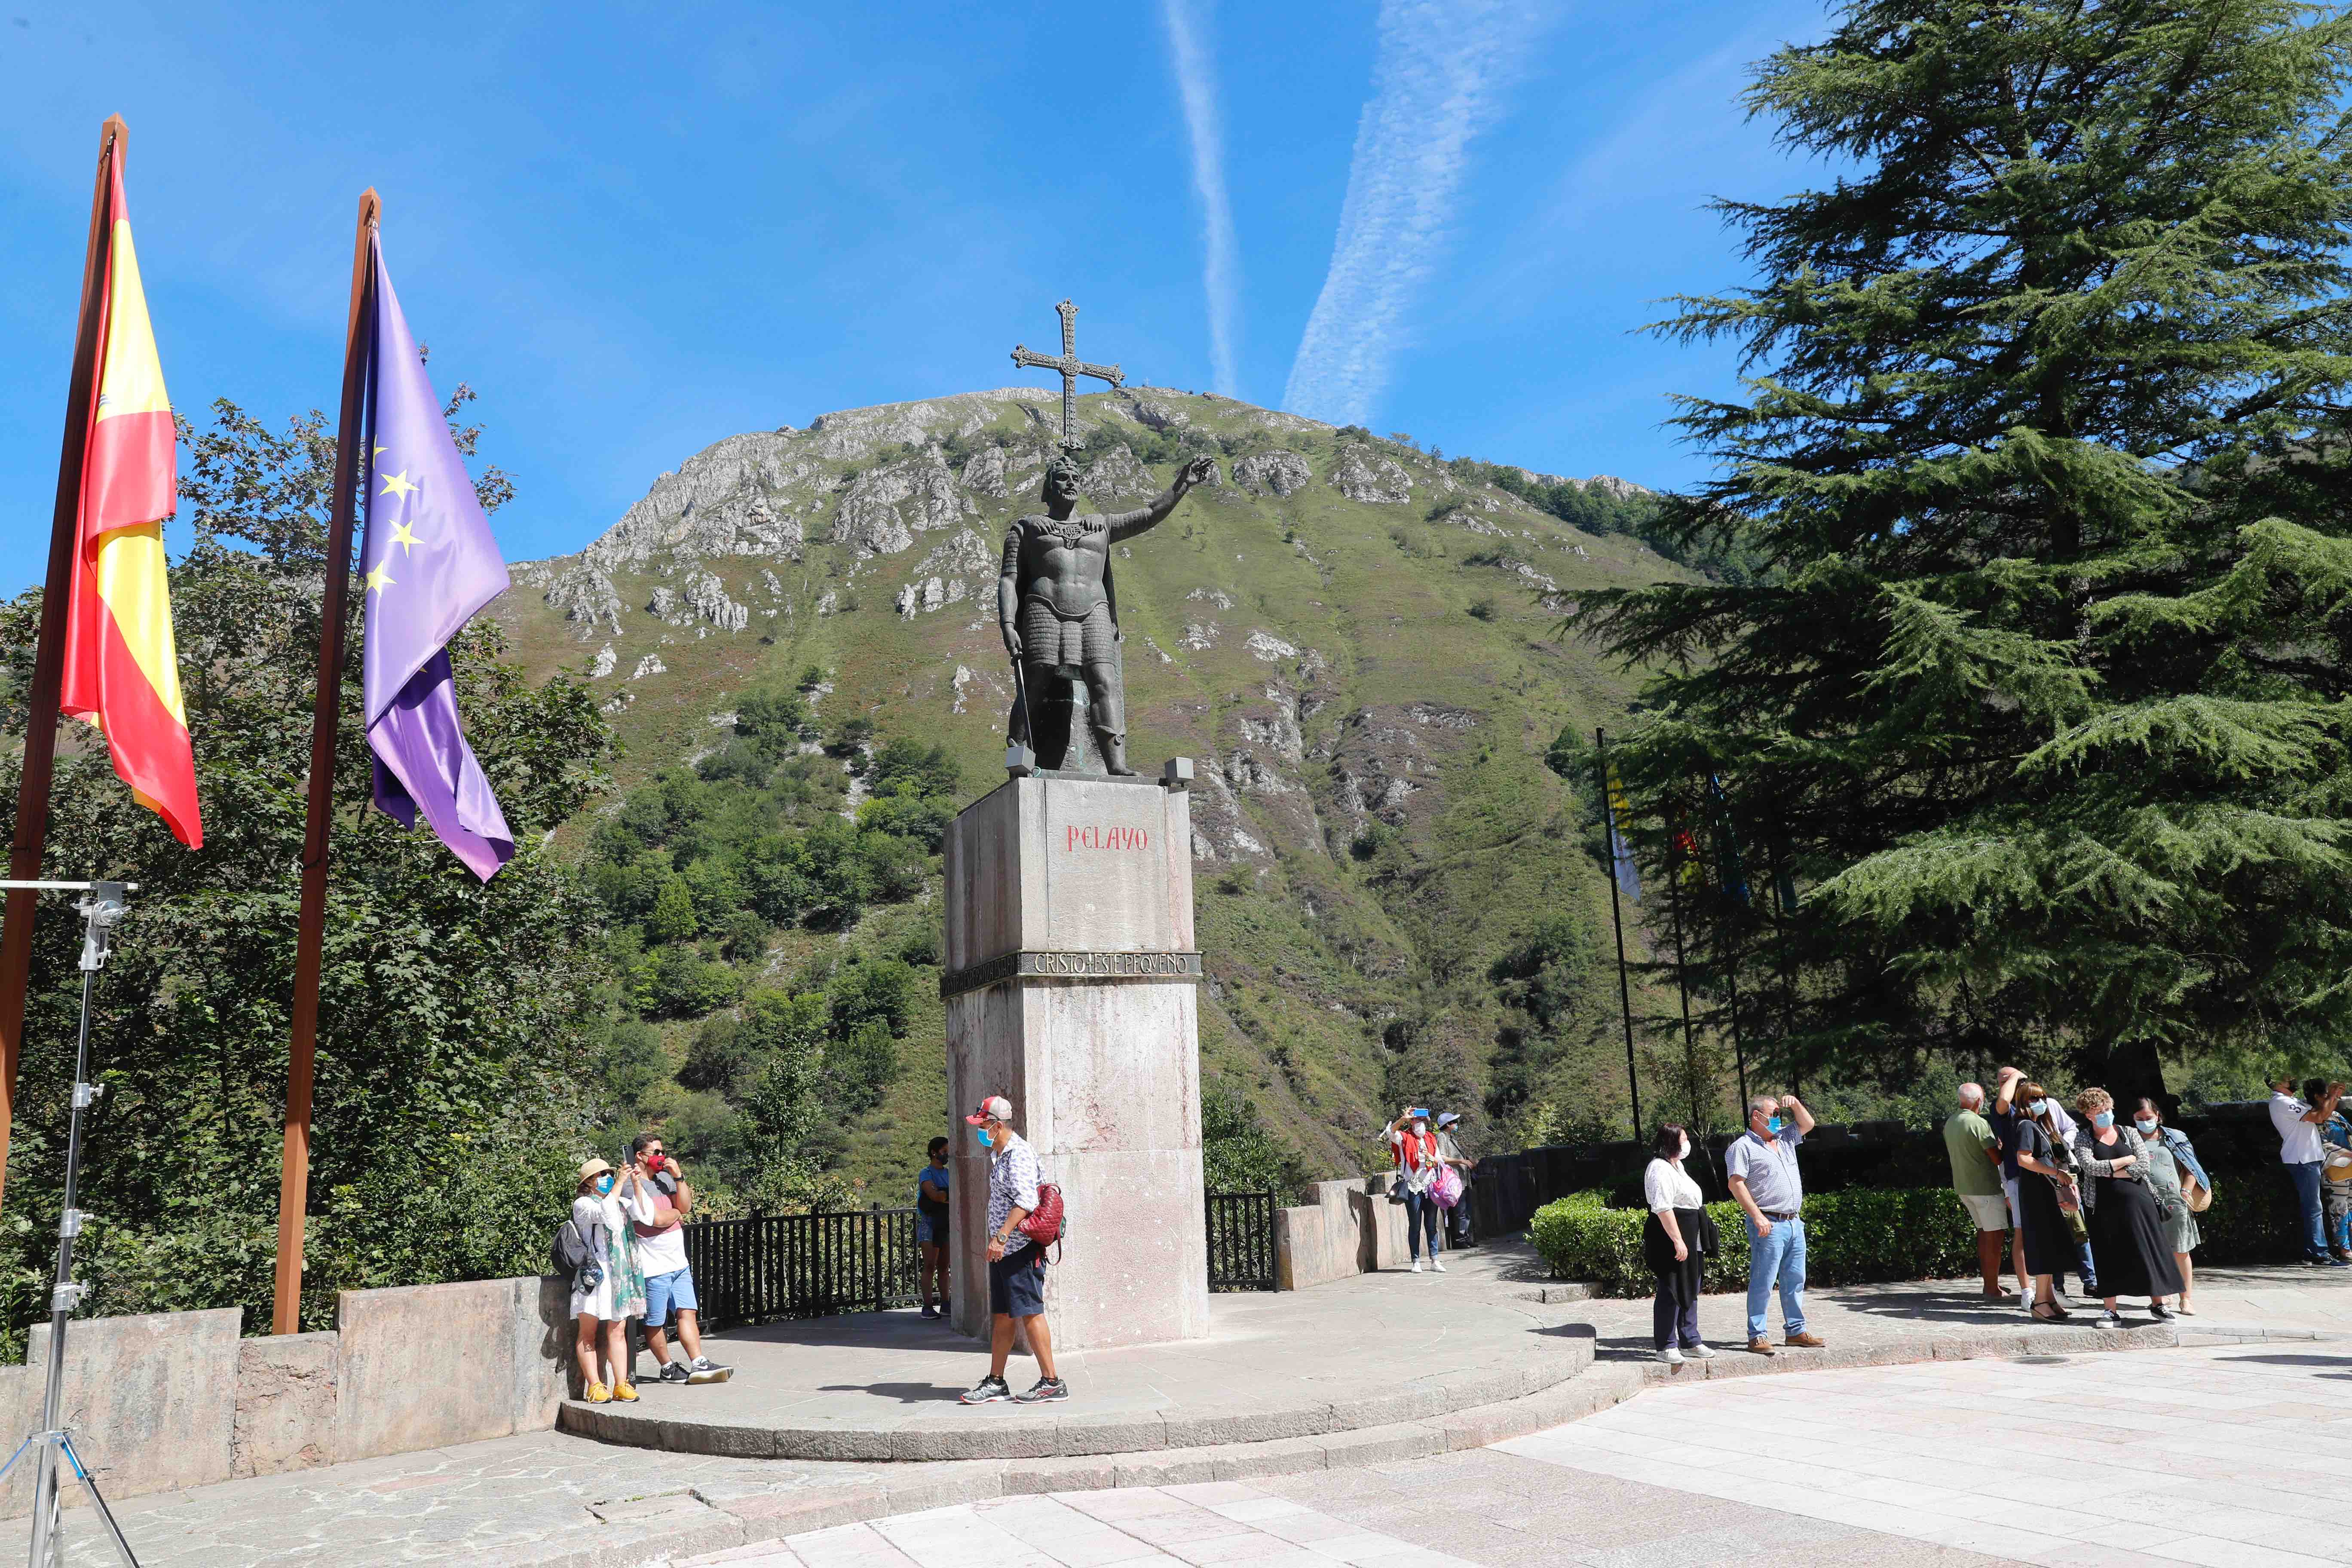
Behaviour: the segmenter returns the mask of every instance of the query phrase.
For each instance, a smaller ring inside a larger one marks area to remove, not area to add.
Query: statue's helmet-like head
[[[1066,500],[1074,504],[1081,496],[1078,466],[1073,458],[1066,455],[1057,457],[1050,461],[1045,472],[1041,498],[1049,502]]]

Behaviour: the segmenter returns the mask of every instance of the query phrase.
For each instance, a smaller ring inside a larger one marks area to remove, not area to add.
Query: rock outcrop
[[[1406,470],[1391,459],[1378,457],[1361,444],[1342,447],[1333,462],[1328,483],[1345,496],[1359,502],[1400,504],[1411,501],[1412,479]]]
[[[565,619],[578,627],[578,641],[590,641],[602,628],[615,636],[621,632],[622,599],[610,577],[587,563],[576,560],[553,574],[544,595],[545,602],[563,614]]]
[[[1286,448],[1257,453],[1238,460],[1233,467],[1234,483],[1253,493],[1286,497],[1303,488],[1312,479],[1311,470],[1305,458]]]

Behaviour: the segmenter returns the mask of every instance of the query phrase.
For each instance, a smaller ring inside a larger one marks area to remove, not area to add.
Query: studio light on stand
[[[86,1217],[76,1205],[85,1114],[105,1086],[89,1081],[90,1013],[95,979],[108,954],[111,931],[126,914],[126,897],[138,884],[111,881],[0,881],[0,889],[78,891],[86,895],[77,908],[86,928],[80,962],[82,992],[55,1284],[51,1298],[50,1332],[41,1429],[26,1436],[0,1470],[2,1479],[29,1450],[37,1458],[29,1568],[54,1568],[64,1560],[59,1523],[62,1460],[81,1483],[126,1564],[138,1568],[137,1561],[98,1487],[83,1465],[61,1420],[66,1326],[85,1288],[72,1281],[72,1247]]]

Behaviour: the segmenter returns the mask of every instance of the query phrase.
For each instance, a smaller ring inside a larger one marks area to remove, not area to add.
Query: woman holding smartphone
[[[631,1370],[625,1323],[628,1317],[643,1318],[646,1305],[645,1278],[637,1259],[632,1222],[650,1222],[654,1215],[639,1166],[632,1160],[617,1171],[603,1159],[591,1159],[581,1165],[571,1221],[584,1239],[593,1238],[601,1250],[602,1277],[591,1289],[572,1291],[571,1312],[576,1322],[575,1353],[586,1402],[635,1401],[639,1396],[629,1377]],[[609,1367],[610,1384],[599,1375]]]

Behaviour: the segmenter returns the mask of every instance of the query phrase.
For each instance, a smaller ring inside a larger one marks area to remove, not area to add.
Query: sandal
[[[2047,1322],[2058,1322],[2066,1321],[2068,1314],[2053,1301],[2034,1302],[2030,1310],[2030,1315],[2037,1321]]]

